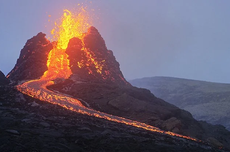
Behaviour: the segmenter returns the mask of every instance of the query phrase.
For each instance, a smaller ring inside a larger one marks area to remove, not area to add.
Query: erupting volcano
[[[45,38],[45,34],[41,33],[29,40],[27,42],[25,46],[22,50],[19,58],[13,70],[6,76],[10,79],[18,82],[17,89],[24,94],[31,96],[40,100],[49,102],[53,104],[56,104],[73,111],[83,114],[133,126],[147,130],[197,141],[197,139],[168,131],[164,131],[154,126],[110,114],[93,109],[90,105],[83,103],[79,100],[69,95],[47,89],[47,87],[54,84],[58,85],[61,84],[65,84],[69,82],[79,85],[87,83],[94,84],[113,85],[125,87],[132,87],[125,79],[120,71],[119,64],[113,55],[112,51],[108,50],[103,39],[96,28],[92,26],[90,19],[86,11],[82,7],[81,11],[76,14],[71,13],[69,10],[65,10],[60,23],[55,23],[56,27],[51,32],[53,35],[52,43]],[[157,99],[156,104],[166,105],[164,102]],[[107,103],[116,106],[120,106],[112,101]],[[125,93],[121,96],[130,99]],[[175,107],[170,105],[173,110],[178,110]],[[68,86],[64,89],[68,90]]]

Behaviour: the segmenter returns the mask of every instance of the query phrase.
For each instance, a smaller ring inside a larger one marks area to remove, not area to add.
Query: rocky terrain
[[[79,114],[49,103],[40,101],[20,93],[11,86],[0,86],[0,123],[1,121],[0,130],[0,152],[45,152],[52,151],[59,152],[66,151],[64,152],[77,151],[81,152],[88,151],[98,152],[109,151],[132,151],[179,152],[187,151],[190,152],[196,151],[197,152],[223,152],[228,150],[223,148],[222,149],[216,148],[220,146],[216,140],[211,138],[212,142],[217,144],[214,147],[208,143],[201,143],[161,134],[152,132],[121,124],[97,118]]]
[[[49,151],[136,151],[222,151],[219,149],[230,149],[230,132],[221,126],[213,126],[205,122],[201,122],[194,119],[190,113],[162,100],[156,97],[148,90],[134,87],[124,79],[118,63],[113,55],[112,51],[108,50],[102,37],[95,27],[91,27],[84,35],[83,41],[77,38],[70,39],[66,52],[69,56],[70,68],[73,74],[67,79],[52,80],[56,84],[46,87],[50,90],[76,98],[80,101],[87,107],[103,112],[146,123],[160,128],[166,131],[170,131],[199,139],[204,141],[200,143],[147,131],[132,127],[72,112],[55,105],[40,101],[22,94],[14,89],[17,84],[28,80],[39,79],[47,69],[46,64],[48,57],[48,53],[54,45],[45,39],[45,34],[41,33],[27,41],[26,45],[22,50],[15,66],[8,76],[11,83],[2,87],[1,100],[2,113],[1,118],[1,131],[3,135],[1,141],[0,150],[14,151],[18,148],[22,151],[30,150]],[[210,147],[206,143],[214,147]]]
[[[100,111],[111,114],[116,115],[146,123],[160,128],[164,130],[167,130],[193,137],[200,139],[204,141],[209,141],[213,139],[219,144],[223,144],[228,147],[229,140],[230,134],[224,127],[219,125],[213,126],[205,122],[195,120],[189,112],[180,109],[156,97],[147,90],[127,86],[123,87],[109,84],[111,85],[92,83],[88,84],[84,83],[78,83],[76,84],[70,80],[48,87],[48,89],[61,92],[72,96],[78,99],[87,106]]]
[[[158,97],[163,99],[168,102],[188,111],[192,113],[192,114],[197,120],[201,120],[206,121],[213,124],[220,124],[224,126],[229,130],[230,130],[230,89],[230,84],[216,83],[201,81],[192,80],[176,78],[164,77],[154,77],[150,78],[137,79],[129,82],[138,87],[145,88],[149,89],[152,93]]]

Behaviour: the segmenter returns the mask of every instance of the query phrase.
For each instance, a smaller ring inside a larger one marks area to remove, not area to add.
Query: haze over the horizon
[[[227,68],[230,63],[228,56],[230,56],[230,22],[229,18],[230,14],[230,0],[211,0],[207,1],[203,0],[167,0],[163,1],[159,0],[147,0],[143,1],[139,0],[118,0],[114,1],[102,0],[92,0],[91,2],[86,0],[70,0],[66,1],[58,0],[42,0],[38,1],[22,0],[6,0],[0,2],[0,14],[1,20],[0,29],[1,39],[0,44],[1,48],[0,65],[0,70],[7,74],[14,67],[20,52],[27,40],[34,36],[39,32],[43,32],[49,34],[55,20],[59,18],[65,8],[72,10],[77,7],[77,4],[84,2],[90,9],[94,9],[94,15],[100,18],[95,20],[93,25],[98,29],[105,41],[108,48],[112,50],[121,67],[122,72],[127,79],[131,79],[154,76],[168,76],[208,81],[217,82],[230,83],[230,70]],[[51,18],[47,17],[51,14]],[[51,19],[50,23],[47,19]]]

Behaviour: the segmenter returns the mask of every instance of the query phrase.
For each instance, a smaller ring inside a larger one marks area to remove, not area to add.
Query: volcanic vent
[[[8,78],[14,81],[29,80],[37,79],[42,78],[49,78],[53,79],[58,78],[67,78],[70,76],[71,79],[75,81],[88,81],[93,82],[114,83],[122,85],[126,85],[129,84],[125,79],[120,71],[119,64],[116,60],[111,50],[108,50],[103,39],[96,28],[91,26],[86,33],[82,34],[84,35],[82,39],[75,37],[70,40],[67,47],[64,51],[65,58],[68,58],[69,61],[60,61],[62,62],[49,61],[50,56],[61,51],[63,52],[63,49],[56,49],[56,42],[52,43],[45,38],[45,34],[39,33],[35,36],[29,40],[27,42],[24,47],[21,51],[20,56],[15,66],[12,70],[8,75]],[[58,68],[66,68],[64,75],[58,71],[53,73],[52,72],[56,70],[57,66],[61,66]],[[47,71],[49,67],[53,71],[51,72]],[[72,71],[66,71],[69,67]],[[60,56],[64,59],[63,55]],[[56,60],[60,60],[57,57]]]

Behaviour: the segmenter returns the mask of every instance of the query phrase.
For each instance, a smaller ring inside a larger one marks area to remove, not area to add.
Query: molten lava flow
[[[48,82],[43,80],[31,80],[33,81],[26,82],[22,84],[17,86],[17,88],[19,91],[32,97],[40,100],[49,102],[63,107],[69,110],[74,111],[78,113],[85,114],[91,116],[97,117],[98,118],[102,118],[107,120],[132,126],[150,131],[168,135],[178,137],[195,141],[199,141],[197,139],[167,131],[160,130],[159,128],[143,123],[124,118],[107,114],[103,112],[97,111],[93,109],[88,108],[82,105],[80,101],[69,96],[54,92],[47,89],[46,86],[54,84],[50,80],[49,84]]]
[[[69,67],[69,63],[67,54],[65,53],[69,40],[74,37],[83,38],[84,34],[83,34],[90,25],[89,23],[89,19],[86,14],[84,9],[81,9],[81,12],[77,15],[73,15],[69,10],[64,10],[64,14],[62,18],[62,21],[60,25],[56,24],[56,26],[51,32],[54,36],[54,38],[58,41],[54,43],[53,48],[49,53],[48,58],[47,65],[48,69],[40,79],[28,81],[24,83],[17,86],[18,90],[23,93],[37,99],[59,105],[65,108],[79,113],[104,119],[140,128],[151,131],[160,133],[192,140],[197,141],[196,139],[189,137],[170,132],[166,132],[159,129],[150,125],[143,123],[108,114],[88,108],[82,105],[82,103],[78,100],[70,97],[70,96],[48,90],[46,86],[54,84],[53,80],[60,78],[67,79],[72,73]],[[94,65],[99,74],[103,70],[103,66],[94,60],[93,56],[86,48],[85,50],[89,63]],[[85,66],[78,62],[79,66]]]

